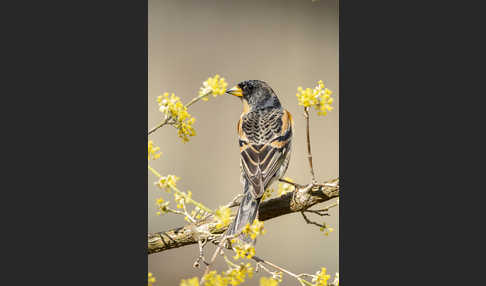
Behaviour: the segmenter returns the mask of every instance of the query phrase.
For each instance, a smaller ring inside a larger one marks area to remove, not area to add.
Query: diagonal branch
[[[339,179],[337,178],[321,184],[302,186],[293,191],[278,197],[270,199],[261,203],[259,210],[258,219],[264,221],[288,214],[303,211],[319,203],[331,200],[333,198],[339,197]],[[218,221],[211,215],[195,223],[191,223],[184,226],[166,231],[148,234],[148,254],[151,254],[198,243],[201,240],[207,240],[211,241],[219,237],[225,231],[227,227],[221,228],[216,228]]]

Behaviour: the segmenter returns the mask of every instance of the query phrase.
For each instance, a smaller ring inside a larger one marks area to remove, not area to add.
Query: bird
[[[243,111],[237,123],[237,131],[240,150],[240,159],[241,183],[243,187],[243,198],[233,221],[229,226],[225,236],[232,236],[238,234],[238,238],[246,242],[253,242],[251,238],[240,233],[247,224],[251,225],[257,216],[260,202],[265,191],[273,182],[282,178],[287,170],[290,161],[293,125],[293,121],[290,112],[283,108],[275,92],[266,82],[259,80],[247,80],[239,83],[234,87],[226,91],[226,93],[239,97],[243,105]]]

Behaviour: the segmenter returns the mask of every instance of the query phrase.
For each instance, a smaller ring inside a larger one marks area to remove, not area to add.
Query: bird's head
[[[234,87],[228,90],[227,89],[227,93],[235,96],[240,97],[244,105],[244,109],[248,111],[263,109],[268,108],[280,108],[281,105],[274,91],[266,82],[258,80],[248,80],[239,83]]]

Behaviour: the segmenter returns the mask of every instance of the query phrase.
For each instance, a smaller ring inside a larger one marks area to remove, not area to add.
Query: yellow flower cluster
[[[206,212],[197,206],[191,211],[191,216],[197,220],[202,218],[202,216],[207,214],[207,212]]]
[[[257,219],[255,219],[251,226],[249,223],[248,223],[242,231],[242,233],[248,235],[254,240],[258,235],[262,235],[265,234],[264,223],[260,221]]]
[[[270,188],[266,189],[262,197],[261,196],[261,200],[262,202],[271,197],[274,191],[274,189],[273,188]]]
[[[231,241],[233,245],[233,249],[235,250],[236,254],[233,258],[236,260],[240,258],[248,258],[248,259],[252,258],[255,254],[255,249],[253,245],[251,244],[246,244],[246,243],[242,245],[240,243],[236,244],[237,243],[236,239],[232,239]]]
[[[313,282],[315,282],[314,286],[326,286],[328,285],[327,281],[330,279],[330,275],[326,274],[326,268],[322,266],[321,271],[316,272],[316,276],[317,275],[312,281]]]
[[[324,227],[322,227],[321,226],[320,231],[324,232],[324,235],[328,236],[330,233],[334,231],[334,229],[330,227],[325,223],[324,222]]]
[[[154,160],[160,157],[162,153],[157,153],[160,149],[159,147],[155,146],[154,145],[152,140],[148,141],[148,160]]]
[[[280,183],[279,181],[277,190],[278,196],[280,196],[288,192],[290,192],[294,190],[296,188],[292,185],[287,183],[281,182]],[[275,191],[273,188],[270,188],[266,189],[261,199],[261,201],[264,201],[271,197]],[[284,179],[290,182],[294,182],[291,178],[285,177]]]
[[[218,221],[218,223],[216,226],[216,228],[222,228],[229,225],[231,221],[231,211],[228,207],[224,206],[222,206],[217,209],[215,213],[215,216]]]
[[[288,192],[290,192],[294,190],[296,188],[292,185],[287,183],[281,182],[279,182],[277,191],[279,196],[280,196]],[[293,183],[294,182],[291,178],[285,177],[285,180]]]
[[[250,278],[254,277],[253,276],[254,270],[250,263],[244,264],[243,263],[237,268],[233,268],[229,270],[224,273],[226,279],[229,280],[229,285],[231,285],[235,286],[240,284],[244,282],[247,275]]]
[[[184,280],[182,280],[180,284],[180,286],[199,286],[199,281],[197,277],[195,277],[190,279]]]
[[[246,277],[253,278],[254,270],[250,263],[245,264],[241,264],[237,267],[229,269],[229,270],[219,274],[215,271],[211,271],[203,277],[204,282],[204,286],[226,286],[230,285],[235,286],[239,285],[245,281]],[[179,286],[199,286],[199,284],[187,284],[187,281],[186,284],[182,284]]]
[[[188,193],[182,192],[175,192],[174,195],[174,199],[177,204],[177,208],[182,209],[186,203],[186,202],[192,198],[192,192],[190,191],[186,192]]]
[[[148,286],[153,286],[153,283],[157,282],[156,281],[156,279],[151,272],[148,272]]]
[[[175,188],[176,186],[177,181],[181,179],[180,178],[174,175],[168,175],[166,176],[162,176],[156,184],[156,185],[165,190],[165,191],[170,193],[171,192],[171,188]]]
[[[339,286],[339,274],[338,271],[335,275],[334,281],[332,283],[333,286]]]
[[[199,93],[199,97],[201,97],[203,101],[208,101],[208,95],[211,94],[215,97],[219,95],[223,95],[226,91],[226,89],[228,85],[224,78],[225,77],[220,77],[217,73],[214,77],[210,77],[205,81],[203,82],[203,86],[200,88]]]
[[[249,243],[244,243],[241,241],[234,238],[231,240],[232,246],[236,254],[233,258],[236,260],[240,258],[246,258],[251,259],[255,254],[255,249],[253,244]],[[242,233],[249,236],[254,240],[257,236],[265,234],[264,226],[263,222],[260,222],[257,218],[250,226],[249,222],[242,231]]]
[[[307,107],[314,106],[317,111],[319,115],[327,115],[327,111],[332,111],[333,107],[330,105],[334,102],[332,97],[331,99],[332,91],[326,88],[324,84],[321,79],[317,85],[314,89],[308,88],[304,89],[299,86],[298,91],[296,95],[298,99],[298,104],[302,106]]]
[[[187,111],[187,107],[183,105],[179,97],[177,97],[173,92],[170,97],[167,92],[157,98],[157,101],[160,107],[159,110],[167,116],[171,118],[175,121],[173,124],[178,130],[178,135],[184,142],[188,142],[190,136],[195,136],[195,131],[192,126],[195,122],[195,118],[190,115]]]
[[[159,209],[159,211],[155,214],[159,215],[166,214],[168,212],[168,208],[169,202],[165,202],[162,198],[158,198],[156,201],[156,204]]]
[[[227,286],[228,284],[227,280],[221,275],[219,273],[218,275],[216,271],[211,271],[203,277],[204,281],[204,286]]]
[[[279,284],[277,280],[273,279],[274,278],[261,277],[259,286],[278,286],[278,284]]]

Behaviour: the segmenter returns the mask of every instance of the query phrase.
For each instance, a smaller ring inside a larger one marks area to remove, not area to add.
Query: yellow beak
[[[234,87],[226,91],[226,93],[236,96],[241,97],[243,96],[243,92],[242,89],[237,86],[234,86]]]

